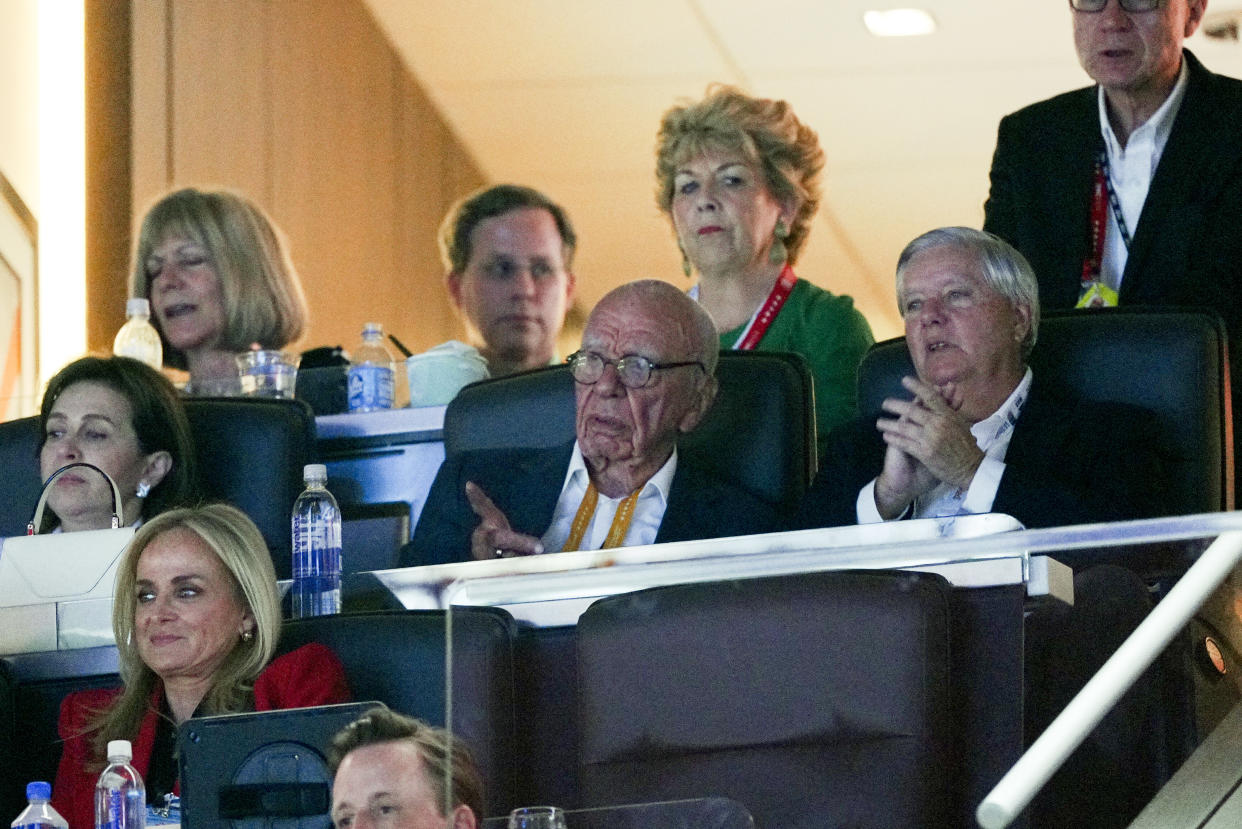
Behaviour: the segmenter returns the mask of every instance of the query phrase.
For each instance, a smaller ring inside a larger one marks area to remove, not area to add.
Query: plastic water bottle
[[[342,568],[341,551],[341,514],[336,500],[326,488],[327,473],[324,464],[307,464],[304,468],[304,480],[307,487],[296,500],[292,514],[292,617],[301,618],[339,612]]]
[[[67,821],[50,806],[51,787],[49,783],[44,781],[29,782],[26,788],[28,805],[10,825],[15,829],[68,829]]]
[[[128,320],[121,328],[114,339],[113,355],[129,357],[142,361],[158,371],[162,368],[162,346],[158,332],[150,321],[150,310],[149,301],[145,298],[132,298],[127,301],[126,309]]]
[[[350,412],[364,412],[391,409],[394,403],[394,376],[393,359],[384,342],[382,325],[378,323],[365,323],[362,335],[362,343],[354,353],[348,376],[348,403]]]
[[[133,750],[128,740],[112,740],[107,745],[108,765],[100,775],[95,792],[95,829],[145,829],[146,817],[146,795],[143,780],[131,763]]]

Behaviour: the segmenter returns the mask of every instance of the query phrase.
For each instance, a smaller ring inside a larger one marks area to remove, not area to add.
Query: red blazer
[[[61,705],[58,732],[64,743],[53,791],[52,805],[68,822],[71,829],[91,829],[94,825],[94,791],[99,772],[87,770],[92,761],[89,725],[98,713],[109,706],[122,689],[84,690],[67,695]],[[305,707],[350,701],[351,696],[340,661],[330,649],[318,643],[311,643],[274,659],[257,678],[254,688],[254,710],[259,711]],[[132,740],[134,766],[145,779],[148,771],[162,697],[162,685],[158,685],[137,734]]]

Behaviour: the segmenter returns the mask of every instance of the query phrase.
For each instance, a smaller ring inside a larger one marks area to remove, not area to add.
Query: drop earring
[[[144,499],[149,495],[151,487],[146,481],[141,481],[137,484],[136,491],[136,496],[140,499]]]
[[[788,254],[784,241],[789,235],[789,231],[783,220],[778,218],[773,231],[773,241],[770,248],[769,259],[772,265],[783,265],[787,262]]]
[[[680,242],[679,241],[678,245],[681,256],[682,273],[689,279],[692,275],[692,266],[685,251]]]
[[[242,633],[240,637],[242,642],[247,643],[251,642],[254,638],[254,634],[252,630],[247,630]]]

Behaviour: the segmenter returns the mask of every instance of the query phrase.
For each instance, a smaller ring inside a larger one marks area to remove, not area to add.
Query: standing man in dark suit
[[[805,497],[797,525],[812,527],[991,512],[1009,513],[1028,527],[1053,526],[1159,515],[1159,464],[1153,418],[1143,411],[1119,404],[1098,404],[1067,399],[1044,378],[1035,377],[1025,363],[1037,336],[1040,304],[1034,274],[1023,256],[997,237],[971,228],[951,227],[929,231],[908,244],[898,259],[896,291],[916,376],[902,380],[913,400],[884,400],[883,409],[894,417],[856,420],[831,433],[818,476]]]
[[[647,280],[622,285],[602,298],[587,320],[580,349],[568,358],[576,388],[576,440],[561,447],[464,453],[445,462],[436,478],[411,543],[402,551],[403,566],[740,535],[772,530],[776,521],[772,508],[678,456],[677,437],[696,428],[715,398],[718,339],[713,322],[697,303],[666,282]]]
[[[1097,84],[1026,107],[1001,121],[991,171],[991,185],[983,227],[1018,247],[1035,268],[1044,309],[1113,304],[1200,307],[1220,312],[1229,330],[1232,376],[1242,369],[1242,81],[1210,73],[1182,44],[1202,20],[1208,0],[1071,0],[1075,44],[1081,65]],[[1234,383],[1234,411],[1242,417],[1240,383]]]
[[[1044,308],[1072,308],[1079,303],[1196,305],[1221,309],[1230,323],[1237,319],[1239,280],[1242,275],[1242,82],[1210,73],[1181,44],[1196,29],[1205,11],[1206,0],[1071,0],[1075,43],[1082,66],[1098,84],[1035,104],[1002,119],[991,171],[991,190],[985,206],[985,229],[1007,240],[1026,256],[1036,271]]]

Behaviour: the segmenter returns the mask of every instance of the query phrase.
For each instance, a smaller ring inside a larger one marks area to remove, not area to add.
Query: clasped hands
[[[483,560],[522,555],[534,555],[544,552],[541,539],[512,530],[508,519],[482,489],[472,482],[466,482],[465,495],[472,509],[481,521],[471,534],[471,556],[477,560]]]
[[[875,498],[878,511],[885,520],[898,517],[920,496],[942,483],[962,489],[968,488],[985,456],[970,431],[971,424],[959,412],[963,401],[960,392],[952,383],[937,387],[908,376],[903,378],[902,385],[915,395],[910,401],[889,398],[883,401],[882,408],[897,418],[879,418],[877,426],[887,447],[882,470],[875,482]]]

